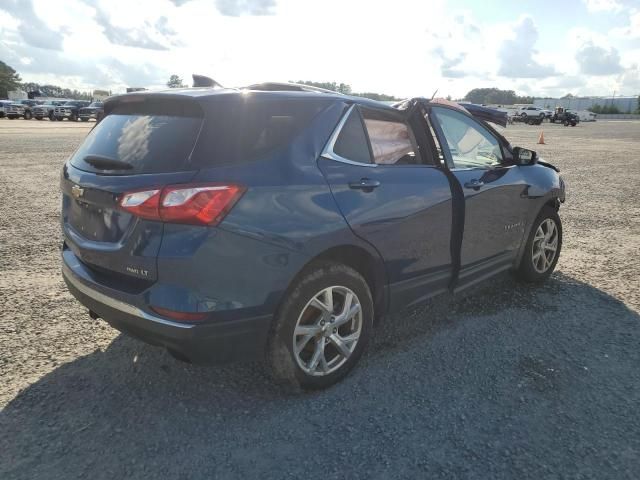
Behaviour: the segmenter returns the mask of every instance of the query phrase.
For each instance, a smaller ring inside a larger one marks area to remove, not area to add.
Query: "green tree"
[[[477,104],[490,104],[511,105],[517,103],[532,103],[535,97],[517,95],[514,90],[503,90],[496,88],[476,88],[468,92],[464,98],[464,100]]]
[[[296,84],[306,85],[333,91],[344,94],[367,98],[379,101],[398,101],[400,99],[388,94],[369,92],[356,93],[352,91],[351,85],[343,83],[331,82],[317,82],[304,80],[300,80],[296,82],[291,82]]]
[[[168,88],[184,88],[187,86],[182,83],[182,79],[177,75],[174,74],[170,76],[170,78],[166,84]]]
[[[621,113],[618,108],[617,106],[613,105],[606,106],[608,105],[603,106],[599,104],[596,104],[591,107],[588,110],[594,113],[599,114],[616,114]]]
[[[40,84],[32,82],[26,82],[21,84],[22,89],[27,92],[38,92],[37,96],[50,97],[65,98],[81,100],[90,100],[92,96],[91,92],[75,90],[73,90],[55,85],[45,84]]]
[[[18,89],[20,86],[21,78],[13,68],[4,63],[5,62],[0,61],[0,98],[5,98],[8,96],[8,92]]]
[[[299,80],[301,81],[291,83],[297,83],[302,85],[306,85],[333,91],[345,94],[351,94],[351,87],[349,84],[333,82],[321,82],[307,81]]]

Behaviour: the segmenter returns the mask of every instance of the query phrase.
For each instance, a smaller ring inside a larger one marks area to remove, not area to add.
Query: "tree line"
[[[533,100],[537,97],[529,96],[519,96],[512,90],[503,90],[496,88],[476,88],[468,92],[463,99],[464,100],[476,104],[491,104],[502,105],[525,104],[533,103]]]
[[[93,92],[110,94],[110,92],[97,90],[93,91],[82,91],[75,89],[64,88],[56,85],[46,84],[41,84],[33,82],[23,82],[19,74],[11,67],[0,60],[0,98],[7,98],[10,91],[21,90],[28,93],[35,92],[37,96],[75,99],[80,100],[92,100]]]
[[[372,92],[353,92],[351,85],[345,83],[331,82],[319,82],[304,80],[300,80],[296,81],[290,81],[290,82],[324,89],[334,91],[339,93],[367,98],[380,101],[395,101],[402,100],[391,95]],[[175,74],[170,76],[170,77],[166,84],[170,88],[183,88],[188,86],[183,83],[182,78]]]

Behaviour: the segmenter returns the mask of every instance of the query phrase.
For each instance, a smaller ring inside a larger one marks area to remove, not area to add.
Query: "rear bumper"
[[[197,324],[179,323],[154,315],[123,299],[106,288],[92,282],[84,266],[73,256],[66,254],[63,258],[62,274],[69,290],[77,300],[119,331],[129,334],[147,343],[164,347],[195,363],[204,364],[211,364],[242,360],[256,360],[262,358],[271,322],[271,314],[249,318],[228,319]]]

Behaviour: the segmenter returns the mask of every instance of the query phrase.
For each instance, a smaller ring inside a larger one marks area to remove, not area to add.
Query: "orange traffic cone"
[[[539,137],[537,144],[545,144],[544,138],[544,134],[542,130],[539,136]]]

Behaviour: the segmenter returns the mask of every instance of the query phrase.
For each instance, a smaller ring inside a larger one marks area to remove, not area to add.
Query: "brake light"
[[[230,184],[194,184],[192,185],[172,185],[161,188],[142,191],[129,192],[122,195],[119,200],[119,204],[122,209],[138,217],[172,223],[182,223],[200,225],[217,225],[226,215],[240,198],[246,189],[241,186]]]

